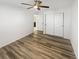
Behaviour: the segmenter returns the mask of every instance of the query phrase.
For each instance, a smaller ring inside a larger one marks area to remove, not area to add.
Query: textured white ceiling
[[[49,5],[51,7],[48,9],[52,10],[50,9],[54,9],[59,8],[57,9],[62,8],[67,8],[71,6],[73,4],[74,0],[42,0],[44,5]],[[19,4],[23,2],[26,3],[33,4],[34,2],[33,1],[35,0],[0,0],[0,6],[2,4],[12,6],[16,6],[24,8],[28,8],[30,6],[26,6]]]

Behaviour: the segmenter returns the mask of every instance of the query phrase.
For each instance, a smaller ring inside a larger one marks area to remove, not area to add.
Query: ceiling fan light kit
[[[29,9],[34,8],[38,10],[40,10],[42,8],[49,8],[49,6],[40,5],[42,4],[42,1],[38,0],[34,0],[35,3],[33,5],[25,3],[20,3],[23,5],[27,5],[32,7],[26,8]]]
[[[34,6],[35,9],[39,8],[37,7],[39,6]]]

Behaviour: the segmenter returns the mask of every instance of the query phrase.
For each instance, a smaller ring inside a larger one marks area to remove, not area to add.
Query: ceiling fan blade
[[[21,4],[26,5],[33,6],[33,5],[25,3],[21,3]]]
[[[30,8],[26,8],[29,9],[34,8],[32,7],[28,7]]]
[[[44,8],[49,8],[49,6],[38,6]]]

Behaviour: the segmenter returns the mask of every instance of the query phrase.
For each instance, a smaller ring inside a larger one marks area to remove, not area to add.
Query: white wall
[[[79,1],[75,0],[74,4],[72,8],[72,37],[71,41],[75,54],[77,58],[78,59],[78,2]]]
[[[19,39],[31,33],[32,33],[33,29],[33,19],[32,14],[28,13],[27,12],[27,11],[22,10],[22,9],[8,6],[4,5],[0,5],[0,47],[2,47],[6,45]]]
[[[72,10],[71,12],[71,7],[69,8],[63,9],[64,15],[64,38],[71,39],[71,22],[72,20],[71,19],[72,15],[71,17]]]

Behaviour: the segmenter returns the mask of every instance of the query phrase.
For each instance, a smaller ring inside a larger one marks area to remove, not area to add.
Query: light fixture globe
[[[36,9],[39,7],[36,5],[33,7]]]

